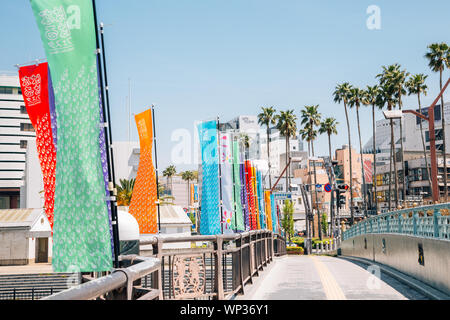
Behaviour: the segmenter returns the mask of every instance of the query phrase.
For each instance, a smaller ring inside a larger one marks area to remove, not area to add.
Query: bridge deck
[[[246,288],[246,294],[236,299],[263,300],[269,299],[274,300],[362,300],[366,299],[380,300],[428,299],[426,297],[392,278],[381,273],[381,281],[373,276],[366,266],[338,258],[326,256],[287,256],[275,260],[273,265],[263,272],[262,277],[256,280],[255,284]]]

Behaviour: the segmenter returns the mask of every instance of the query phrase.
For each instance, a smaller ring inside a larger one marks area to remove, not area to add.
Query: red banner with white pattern
[[[36,143],[43,179],[45,198],[45,211],[51,226],[53,228],[54,195],[55,191],[56,152],[53,140],[49,104],[48,71],[48,66],[46,62],[40,64],[21,67],[19,71],[20,84],[27,112],[34,128],[36,132]]]

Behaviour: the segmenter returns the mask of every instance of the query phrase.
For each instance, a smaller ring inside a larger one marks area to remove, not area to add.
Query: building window
[[[13,92],[13,88],[11,87],[0,87],[0,94],[12,94]]]
[[[35,131],[33,126],[31,125],[33,124],[25,123],[21,123],[20,125],[21,131],[32,132],[34,132]]]
[[[25,140],[21,140],[20,143],[20,148],[24,149],[27,148],[27,142],[29,141]]]
[[[20,113],[23,114],[27,114],[27,111],[25,106],[23,105],[21,105],[20,108]]]

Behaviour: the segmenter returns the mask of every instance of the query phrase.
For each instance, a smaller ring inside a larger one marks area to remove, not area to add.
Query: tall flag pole
[[[221,155],[220,147],[221,141],[220,142],[219,123],[219,117],[217,117],[217,133],[218,153],[218,160],[219,188],[219,197],[220,215],[220,219],[221,231],[222,235],[224,233],[223,226],[223,205],[222,188],[222,184]]]
[[[152,111],[153,131],[154,148],[155,164],[155,172],[156,178],[157,198],[157,204],[158,224],[158,232],[159,234],[161,230],[160,211],[160,206],[159,197],[160,199],[159,190],[159,182],[158,178],[159,174],[158,172],[157,151],[156,135],[155,120],[154,105],[152,105]]]
[[[100,93],[101,114],[104,125],[103,128],[105,143],[107,163],[104,171],[107,171],[108,181],[107,188],[109,192],[109,197],[107,198],[108,204],[108,209],[111,210],[111,218],[113,237],[114,264],[115,268],[119,268],[119,264],[120,246],[118,225],[117,208],[115,189],[115,177],[112,146],[111,127],[109,103],[109,95],[107,77],[103,32],[103,27],[101,27],[101,36],[102,48],[100,48],[97,19],[96,6],[95,0],[92,0],[93,13],[94,19],[97,51],[96,49],[98,65],[98,71],[101,94]],[[106,107],[103,97],[106,96]],[[103,64],[100,54],[102,51]],[[102,95],[104,91],[106,95]],[[103,83],[103,77],[104,75],[104,82]]]
[[[232,137],[231,146],[232,168],[232,176],[233,192],[232,197],[233,201],[233,205],[234,211],[233,210],[234,216],[234,231],[237,232],[237,214],[238,216],[237,205],[236,189],[237,183],[236,185],[235,168],[235,157],[234,142],[235,138],[233,134],[229,135]]]

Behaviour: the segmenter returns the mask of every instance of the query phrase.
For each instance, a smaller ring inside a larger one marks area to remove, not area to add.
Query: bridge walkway
[[[286,256],[275,259],[274,263],[262,273],[260,278],[255,280],[254,284],[246,287],[245,295],[239,296],[235,299],[262,300],[390,300],[425,300],[429,298],[386,274],[380,273],[380,278],[375,277],[364,264],[329,256],[312,256]]]

